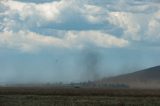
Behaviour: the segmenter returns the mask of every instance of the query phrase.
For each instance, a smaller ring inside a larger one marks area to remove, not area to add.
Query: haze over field
[[[154,66],[160,65],[160,15],[160,4],[159,0],[1,0],[0,3],[0,84],[27,83],[31,83],[35,82],[38,83],[71,82],[75,82],[93,80],[99,79],[105,77],[127,73]]]

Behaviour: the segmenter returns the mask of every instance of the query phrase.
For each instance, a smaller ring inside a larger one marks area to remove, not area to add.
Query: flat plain
[[[1,87],[0,90],[0,106],[160,106],[160,90],[158,89],[117,89],[97,88],[75,88],[70,87],[66,88],[64,87]]]

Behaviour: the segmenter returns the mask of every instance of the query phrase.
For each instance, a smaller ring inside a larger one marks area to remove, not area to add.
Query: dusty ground
[[[39,88],[33,87],[35,88],[15,87],[10,88],[6,87],[8,88],[0,88],[0,106],[160,106],[160,90],[152,90],[124,89],[109,89],[81,88]]]

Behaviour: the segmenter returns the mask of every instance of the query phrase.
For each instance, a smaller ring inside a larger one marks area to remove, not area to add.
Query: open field
[[[0,106],[160,106],[160,90],[135,89],[110,89],[90,88],[55,88],[50,87],[46,88],[40,87],[4,87],[0,88]]]

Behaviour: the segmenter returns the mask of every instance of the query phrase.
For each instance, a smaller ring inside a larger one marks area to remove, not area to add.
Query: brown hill
[[[96,81],[97,84],[107,85],[108,84],[112,84],[114,85],[119,84],[123,84],[127,85],[131,88],[147,88],[145,89],[152,88],[150,89],[160,88],[160,66],[155,66],[157,67],[154,67],[146,69],[132,73],[122,75],[108,78],[101,79],[103,80]]]

